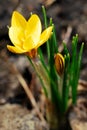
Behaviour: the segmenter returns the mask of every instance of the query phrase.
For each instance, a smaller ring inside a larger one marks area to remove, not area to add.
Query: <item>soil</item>
[[[13,66],[15,65],[18,71],[22,77],[23,77],[27,84],[33,94],[37,104],[41,110],[43,116],[45,112],[44,109],[44,98],[41,91],[41,86],[38,79],[35,74],[31,66],[27,60],[23,55],[19,55],[19,56],[11,53],[7,51],[6,45],[11,43],[8,36],[8,30],[7,26],[10,26],[10,22],[11,16],[13,11],[16,10],[23,14],[26,18],[27,20],[29,17],[31,12],[36,13],[41,17],[42,22],[44,22],[42,15],[41,8],[42,5],[45,5],[47,12],[47,14],[48,20],[51,16],[52,18],[56,28],[57,39],[59,46],[59,51],[62,52],[62,47],[61,42],[64,40],[66,43],[70,51],[71,51],[71,40],[73,35],[78,34],[79,38],[79,42],[78,49],[82,42],[86,43],[85,44],[83,55],[82,62],[78,92],[78,101],[76,106],[71,108],[70,111],[69,119],[72,129],[73,130],[86,130],[87,128],[87,1],[85,0],[35,0],[25,0],[27,1],[21,0],[2,0],[4,1],[0,1],[0,118],[0,130],[36,130],[34,129],[41,130],[47,130],[49,129],[48,125],[43,123],[39,117],[36,111],[33,107],[31,103],[31,99],[29,100],[17,77]],[[44,46],[42,48],[44,51]]]

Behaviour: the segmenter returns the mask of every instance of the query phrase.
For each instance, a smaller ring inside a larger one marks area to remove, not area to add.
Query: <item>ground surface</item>
[[[38,101],[39,99],[38,93],[40,93],[40,85],[38,88],[37,78],[35,78],[35,74],[24,56],[19,56],[9,53],[6,48],[6,45],[10,43],[8,36],[8,30],[7,25],[11,26],[10,25],[10,20],[12,13],[13,10],[16,10],[20,12],[28,19],[30,12],[37,13],[41,18],[41,19],[43,23],[43,19],[41,9],[41,5],[45,5],[46,6],[47,14],[48,18],[52,17],[56,28],[58,42],[59,44],[59,50],[62,51],[61,43],[64,39],[67,43],[68,48],[71,50],[71,44],[70,46],[71,38],[71,37],[77,33],[78,33],[79,37],[79,44],[80,46],[83,41],[85,44],[84,51],[83,55],[80,79],[86,81],[84,82],[82,81],[80,85],[85,86],[83,87],[79,87],[81,90],[82,94],[80,95],[81,99],[81,101],[78,100],[78,102],[77,106],[73,109],[72,110],[74,114],[73,115],[75,115],[71,121],[71,125],[73,126],[73,130],[86,130],[87,128],[87,82],[86,84],[87,78],[87,1],[85,0],[56,0],[55,2],[52,0],[12,0],[14,1],[8,0],[2,0],[4,1],[0,1],[0,118],[0,129],[3,130],[9,130],[13,129],[13,128],[9,128],[9,125],[14,127],[14,130],[32,130],[27,127],[28,128],[24,129],[23,123],[16,128],[13,124],[18,122],[19,122],[19,115],[21,115],[16,112],[15,116],[14,114],[15,106],[8,105],[7,103],[18,104],[32,110],[32,106],[25,93],[20,84],[18,79],[17,78],[13,68],[13,64],[15,64],[16,65],[19,72],[24,78],[29,86],[34,95],[36,100]],[[20,109],[20,114],[22,109],[22,108],[18,106],[16,106],[16,111]],[[30,111],[26,110],[23,107],[23,111],[22,113],[27,113]],[[26,122],[25,121],[25,117],[26,118],[25,114],[22,115],[23,120],[20,120]],[[43,130],[42,126],[37,126]],[[11,124],[7,125],[6,125],[8,121]],[[12,124],[11,122],[15,117],[15,121],[12,121]],[[26,77],[27,75],[29,78],[28,80]],[[76,122],[76,127],[75,125]],[[82,127],[84,126],[85,128]],[[72,117],[72,113],[71,116]]]

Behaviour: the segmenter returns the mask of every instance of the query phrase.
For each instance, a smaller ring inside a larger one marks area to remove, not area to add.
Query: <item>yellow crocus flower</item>
[[[14,53],[22,54],[23,53],[29,54],[32,58],[33,57],[35,56],[37,52],[37,48],[39,47],[49,39],[52,33],[52,29],[53,27],[51,26],[46,29],[42,32],[42,27],[40,19],[37,14],[32,14],[28,21],[26,21],[26,20],[21,14],[16,11],[14,11],[12,15],[11,23],[11,27],[9,27],[9,37],[14,46],[8,45],[7,46],[8,50]]]

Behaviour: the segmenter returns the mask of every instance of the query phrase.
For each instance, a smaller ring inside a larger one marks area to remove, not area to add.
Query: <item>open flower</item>
[[[9,27],[9,35],[10,39],[14,46],[8,45],[7,46],[8,50],[14,53],[22,54],[23,53],[29,54],[32,58],[33,57],[35,56],[37,52],[37,48],[47,41],[50,37],[52,33],[52,29],[53,27],[51,26],[46,29],[42,32],[42,27],[40,19],[36,14],[31,15],[31,16],[27,22],[24,17],[19,13],[16,11],[14,11],[12,15],[11,23],[11,27]]]

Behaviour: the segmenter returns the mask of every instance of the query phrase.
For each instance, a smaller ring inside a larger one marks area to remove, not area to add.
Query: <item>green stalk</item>
[[[55,28],[54,24],[53,23],[52,18],[50,18],[50,26],[53,26],[53,33],[52,34],[54,47],[54,51],[55,53],[53,54],[58,53],[58,46],[56,37]]]
[[[45,28],[47,28],[48,24],[47,25],[47,20],[46,11],[44,6],[42,6],[43,17],[44,19]],[[46,43],[47,50],[48,60],[49,62],[50,52],[49,41],[49,39]]]
[[[28,57],[28,59],[35,71],[35,70],[38,77],[39,77],[40,81],[41,82],[46,97],[49,97],[49,91],[47,91],[47,87],[49,87],[49,85],[48,85],[49,83],[48,83],[49,81],[47,82],[45,81],[45,79],[44,79],[44,75],[42,75],[42,73],[40,72],[40,70],[38,70],[39,67],[36,65],[36,62],[33,61],[33,60],[32,61],[30,57]],[[48,86],[46,87],[46,86]]]
[[[51,76],[50,80],[51,94],[52,101],[53,101],[59,111],[63,110],[62,109],[61,104],[61,99],[60,94],[58,88],[58,77],[55,69],[54,60],[55,49],[54,38],[52,34],[50,41],[49,39],[50,43],[50,58],[49,63],[50,71],[49,69],[50,73],[50,78]]]
[[[48,62],[50,69],[49,76],[50,74],[50,81],[51,85],[50,83],[51,91],[51,97],[53,102],[55,102],[56,101],[59,107],[60,105],[59,106],[60,100],[60,95],[58,91],[57,76],[55,71],[54,62],[54,55],[57,51],[58,53],[56,38],[54,28],[53,29],[53,33],[50,40],[47,42],[47,48]],[[44,19],[45,26],[47,29],[47,20],[46,11],[43,5],[42,8]],[[52,26],[53,25],[52,20],[51,18],[50,20],[50,25]]]
[[[49,72],[47,64],[46,65],[45,60],[41,49],[39,47],[38,49],[39,57],[42,64],[49,76]]]
[[[70,86],[69,81],[69,77],[70,63],[70,57],[69,52],[67,48],[65,43],[63,43],[64,49],[64,54],[65,62],[64,73],[63,77],[62,81],[63,79],[62,93],[62,103],[63,107],[62,105],[63,109],[63,113],[65,113],[67,109],[68,105],[69,91]]]
[[[77,43],[78,43],[78,36],[76,35],[76,37],[73,37],[73,40],[72,40],[72,62],[71,62],[71,70],[70,70],[71,72],[70,72],[70,75],[71,75],[71,80],[70,81],[71,81],[71,87],[72,87],[72,101],[74,105],[77,102],[75,101],[76,98],[75,98],[76,96],[75,96],[75,93],[76,93],[76,75],[77,75],[77,70],[78,68],[77,69],[78,59],[77,59]],[[74,96],[75,96],[75,97]]]
[[[73,104],[76,104],[77,96],[77,90],[79,77],[80,73],[80,69],[82,56],[83,49],[84,43],[82,43],[78,57],[77,64],[77,69],[76,67],[77,71],[75,76],[75,80],[74,85],[72,91],[73,89],[73,94],[72,92],[73,96],[72,94],[73,98]]]
[[[65,67],[64,72],[63,81],[62,94],[63,110],[63,113],[65,113],[67,109],[68,105],[69,93],[69,87],[70,89],[69,80],[69,71],[70,67],[69,69],[70,65],[70,57],[69,52],[66,56],[65,54]]]

